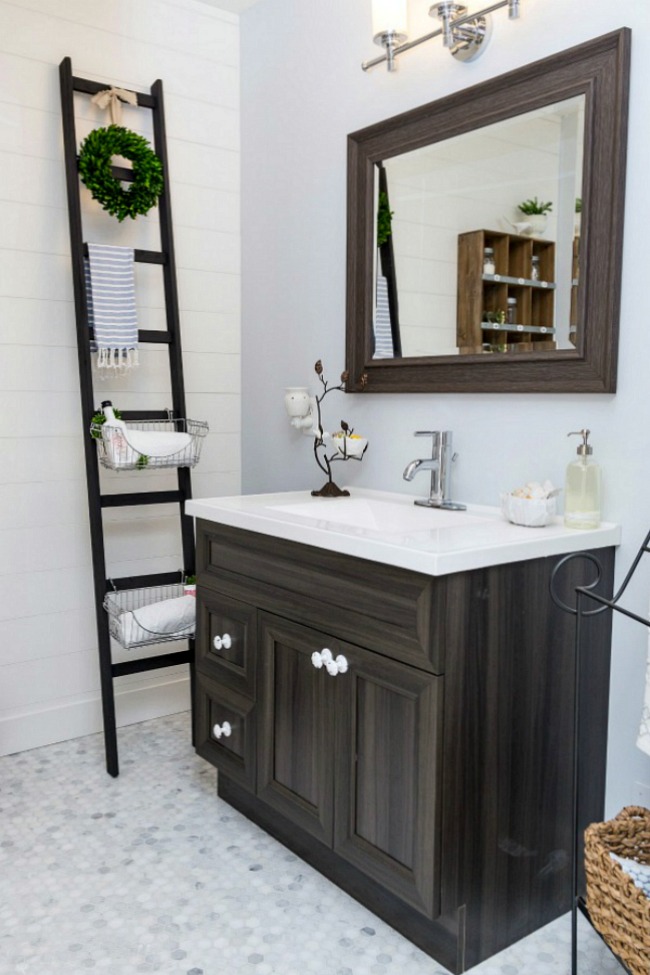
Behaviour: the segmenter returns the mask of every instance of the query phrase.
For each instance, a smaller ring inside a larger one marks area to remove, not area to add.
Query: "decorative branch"
[[[339,384],[331,387],[323,374],[322,360],[317,360],[314,368],[322,387],[321,395],[315,397],[316,411],[316,428],[317,432],[314,438],[314,456],[319,468],[328,476],[328,480],[321,490],[310,492],[315,496],[325,496],[330,497],[349,496],[349,492],[338,487],[333,480],[331,465],[337,461],[356,460],[360,462],[367,448],[366,442],[358,456],[351,455],[347,450],[348,439],[353,436],[354,431],[345,420],[340,420],[343,451],[338,449],[328,456],[326,440],[333,438],[323,429],[321,404],[329,393],[335,390],[343,391],[350,375],[346,372],[342,372]]]

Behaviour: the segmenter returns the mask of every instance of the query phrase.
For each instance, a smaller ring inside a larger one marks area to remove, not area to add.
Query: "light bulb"
[[[373,37],[391,32],[406,38],[407,34],[407,0],[372,0]]]

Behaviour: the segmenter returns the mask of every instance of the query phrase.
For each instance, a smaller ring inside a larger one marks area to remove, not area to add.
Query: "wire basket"
[[[613,820],[590,825],[585,832],[585,867],[588,911],[593,925],[613,951],[633,975],[647,975],[650,971],[650,900],[616,861],[611,858],[610,853],[650,866],[650,810],[640,807],[625,807]]]
[[[138,589],[114,591],[106,594],[103,605],[109,617],[109,630],[111,635],[123,648],[128,650],[149,645],[180,640],[193,637],[195,629],[195,612],[189,612],[196,605],[195,596],[187,596],[191,602],[178,602],[185,593],[185,586],[181,583]],[[155,605],[157,609],[139,614],[136,612]]]
[[[107,421],[101,423],[93,422],[90,429],[91,435],[97,442],[100,462],[104,468],[116,471],[187,467],[192,468],[198,463],[204,438],[208,431],[208,422],[185,419],[170,419],[164,420],[127,421],[114,426]]]

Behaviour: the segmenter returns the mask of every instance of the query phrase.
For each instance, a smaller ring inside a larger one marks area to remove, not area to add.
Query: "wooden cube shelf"
[[[512,353],[554,349],[556,345],[554,340],[555,243],[544,239],[485,230],[477,230],[458,235],[457,344],[460,354],[476,354],[486,352],[505,352]],[[495,274],[483,274],[485,247],[492,247],[494,255]],[[516,298],[516,320],[512,324],[507,321],[507,298]],[[533,279],[533,257],[538,258],[539,280]]]

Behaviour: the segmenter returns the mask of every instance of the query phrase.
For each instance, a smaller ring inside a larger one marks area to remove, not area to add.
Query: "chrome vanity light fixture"
[[[438,18],[442,25],[439,29],[411,41],[407,41],[406,0],[373,0],[373,35],[374,42],[385,47],[386,53],[376,58],[363,62],[361,67],[364,71],[386,61],[388,71],[396,70],[396,56],[440,35],[443,44],[458,61],[468,62],[474,60],[484,51],[490,38],[492,30],[490,13],[507,6],[509,19],[518,19],[520,14],[520,0],[501,0],[477,12],[469,13],[466,6],[446,0],[435,3],[429,8],[429,15]]]
[[[383,46],[386,50],[386,56],[377,60],[386,60],[388,71],[394,71],[397,67],[394,57],[395,48],[401,46],[407,39],[407,0],[373,0],[372,7],[373,39],[376,44]]]

